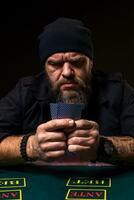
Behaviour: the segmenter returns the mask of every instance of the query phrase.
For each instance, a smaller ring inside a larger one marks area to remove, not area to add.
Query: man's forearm
[[[20,150],[20,144],[23,136],[9,136],[5,138],[0,142],[0,165],[12,165],[24,163],[24,162],[21,155]]]
[[[118,164],[118,163],[127,165],[131,164],[134,165],[134,138],[132,137],[127,136],[121,137],[112,136],[110,137],[103,137],[103,136],[101,137],[107,140],[111,141],[114,147],[114,150],[111,156],[107,157],[104,158],[104,161],[108,161],[112,163]],[[102,159],[103,161],[103,158]]]
[[[104,137],[102,136],[101,138],[112,141],[114,147],[114,151],[111,157],[106,157],[102,155],[99,161],[114,163],[115,164],[121,163],[128,165],[126,164],[134,165],[134,138],[132,137],[124,136],[126,137],[118,137],[114,136],[108,137]],[[3,139],[0,143],[0,165],[12,165],[21,164],[25,163],[21,155],[20,148],[20,144],[23,136],[8,136],[7,138]],[[28,156],[32,157],[33,156],[32,153],[33,151],[31,147],[30,146],[30,139],[31,137],[31,140],[33,136],[29,137],[29,141],[27,145],[27,152]]]

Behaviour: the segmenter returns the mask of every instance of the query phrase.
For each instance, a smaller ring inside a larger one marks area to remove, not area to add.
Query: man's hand
[[[75,121],[75,125],[76,127],[74,131],[73,131],[69,134],[68,135],[67,146],[68,144],[68,151],[71,152],[77,153],[77,155],[80,155],[81,159],[84,160],[88,161],[91,160],[95,160],[97,156],[97,152],[99,144],[99,126],[96,122],[92,121],[84,120],[83,119]]]
[[[66,143],[66,135],[64,132],[64,130],[71,130],[75,126],[75,122],[73,120],[69,119],[55,119],[57,120],[52,120],[46,123],[44,123],[38,126],[37,130],[35,135],[31,136],[28,141],[27,150],[28,157],[29,156],[35,158],[35,157],[40,160],[48,161],[52,161],[57,159],[64,155],[65,152],[67,148]]]

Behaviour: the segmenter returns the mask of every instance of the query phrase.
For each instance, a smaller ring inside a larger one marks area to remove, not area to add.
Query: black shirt
[[[100,72],[95,72],[93,75],[92,84],[93,92],[91,100],[87,108],[83,112],[82,118],[86,119],[93,120],[99,123],[100,127],[100,134],[107,136],[123,136],[127,135],[134,136],[134,90],[122,77],[121,73],[107,74]],[[49,104],[52,100],[52,98],[44,72],[43,72],[36,76],[26,77],[19,80],[14,89],[11,91],[4,97],[0,101],[0,139],[8,135],[12,135],[27,134],[31,132],[35,132],[38,125],[45,122],[51,120]]]

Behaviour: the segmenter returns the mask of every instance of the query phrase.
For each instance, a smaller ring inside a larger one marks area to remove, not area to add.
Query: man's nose
[[[69,77],[74,75],[74,71],[72,66],[69,62],[65,62],[63,66],[62,75],[64,77]]]

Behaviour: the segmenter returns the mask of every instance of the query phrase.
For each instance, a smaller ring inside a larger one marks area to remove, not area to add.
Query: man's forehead
[[[54,54],[50,56],[49,56],[47,60],[52,59],[57,59],[55,60],[63,59],[74,58],[87,57],[85,55],[78,52],[59,52]]]

